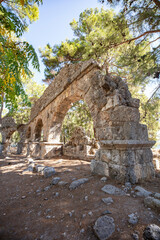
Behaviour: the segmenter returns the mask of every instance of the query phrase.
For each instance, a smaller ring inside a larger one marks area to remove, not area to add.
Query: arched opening
[[[62,125],[61,134],[60,138],[61,142],[67,143],[70,139],[73,133],[77,127],[80,127],[84,129],[84,131],[89,138],[92,139],[94,138],[94,132],[93,121],[88,107],[86,103],[82,100],[81,100],[71,104],[71,108],[68,111],[63,120]]]
[[[65,156],[78,158],[85,159],[92,157],[96,152],[98,148],[98,145],[95,138],[94,131],[93,121],[91,115],[91,114],[87,105],[83,100],[80,100],[70,105],[72,106],[71,107],[66,114],[63,120],[62,125],[60,139],[64,144],[63,149],[63,153]]]
[[[10,143],[7,150],[8,152],[15,153],[17,152],[17,148],[18,144],[20,141],[20,133],[17,131],[15,131],[11,136],[9,141]]]
[[[35,141],[43,141],[43,130],[42,127],[43,129],[43,124],[42,119],[38,119],[35,129]]]

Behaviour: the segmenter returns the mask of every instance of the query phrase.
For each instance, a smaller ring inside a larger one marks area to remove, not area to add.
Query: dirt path
[[[45,160],[35,161],[38,163],[54,167],[56,171],[55,177],[59,177],[68,184],[63,186],[55,185],[50,186],[52,177],[48,178],[29,172],[22,172],[27,168],[28,164],[25,158],[14,156],[8,159],[0,159],[0,198],[1,202],[0,207],[0,240],[61,240],[65,239],[74,240],[95,240],[97,239],[93,232],[93,226],[97,218],[101,216],[106,209],[111,212],[110,216],[114,218],[116,229],[114,233],[110,239],[119,240],[117,239],[128,240],[132,239],[131,234],[137,231],[140,239],[142,239],[143,229],[150,223],[154,223],[160,226],[160,216],[159,214],[144,207],[143,198],[130,196],[112,196],[103,192],[101,189],[105,184],[112,184],[123,189],[122,185],[117,185],[114,181],[109,179],[103,183],[100,176],[92,176],[90,171],[89,162],[79,160],[59,159]],[[160,192],[160,179],[154,179],[153,181],[142,185],[146,189],[155,192]],[[69,190],[69,185],[74,179],[85,178],[90,180],[74,190]],[[134,226],[129,225],[128,220],[128,215],[137,212],[139,216],[138,224]],[[102,202],[102,198],[111,197],[114,202],[108,206]],[[49,185],[49,189],[43,189]]]

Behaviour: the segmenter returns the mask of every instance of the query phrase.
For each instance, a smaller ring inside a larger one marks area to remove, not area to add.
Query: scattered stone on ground
[[[137,224],[138,222],[138,218],[137,213],[133,213],[129,215],[128,214],[129,219],[128,222],[133,225]]]
[[[114,233],[115,229],[114,219],[113,218],[106,215],[103,216],[98,218],[93,228],[95,233],[99,240],[105,240],[107,239]]]
[[[160,199],[160,193],[155,193],[154,196],[155,198]]]
[[[44,188],[44,191],[48,191],[50,188],[50,186],[48,186]]]
[[[139,237],[137,233],[132,233],[132,238],[135,240],[139,240]]]
[[[135,240],[139,240],[139,237],[137,233],[133,233],[132,236],[133,239]]]
[[[125,192],[119,188],[116,187],[112,185],[108,184],[109,185],[105,185],[101,190],[105,192],[106,193],[114,195],[122,195],[120,196],[125,195]]]
[[[147,196],[144,200],[144,205],[147,207],[155,209],[160,210],[160,199],[157,199],[153,197],[148,196],[148,198]]]
[[[113,203],[113,199],[110,197],[106,198],[102,198],[102,200],[105,204],[109,205],[109,204]]]
[[[151,224],[147,226],[144,231],[143,236],[144,240],[160,240],[160,227],[154,224]]]
[[[68,184],[68,182],[64,181],[59,181],[58,184],[60,186],[64,186]]]
[[[46,178],[50,177],[54,175],[56,173],[54,168],[52,167],[50,167],[46,166],[42,171],[43,176]]]
[[[59,180],[60,182],[60,177],[54,177],[51,182],[51,185],[55,185],[58,184]]]
[[[103,177],[100,179],[102,182],[106,182],[107,181],[107,177]]]
[[[129,189],[129,191],[132,187],[131,183],[129,182],[125,182],[125,187]]]
[[[87,182],[88,182],[88,178],[82,178],[77,180],[76,180],[71,183],[69,187],[70,190],[72,190]]]
[[[147,197],[151,195],[153,193],[151,192],[146,190],[142,187],[138,186],[136,186],[134,190],[135,190],[135,194],[138,196],[143,197]]]
[[[103,215],[110,214],[112,213],[108,210],[105,210],[102,214]]]

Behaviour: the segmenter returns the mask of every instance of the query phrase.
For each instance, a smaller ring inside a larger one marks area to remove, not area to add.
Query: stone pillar
[[[120,182],[129,181],[134,184],[140,180],[147,179],[149,180],[154,174],[154,169],[152,161],[152,152],[150,148],[156,143],[148,140],[148,136],[147,127],[139,123],[139,113],[138,109],[134,107],[122,106],[116,106],[115,108],[109,109],[107,112],[106,109],[100,113],[99,118],[101,120],[97,126],[96,131],[96,136],[99,141],[100,147],[96,154],[95,159],[91,163],[91,168],[92,172],[98,174],[112,177],[116,179]]]
[[[21,154],[23,150],[23,142],[18,142],[17,147],[17,154]]]

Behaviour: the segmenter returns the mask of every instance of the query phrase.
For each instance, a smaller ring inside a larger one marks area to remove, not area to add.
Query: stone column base
[[[155,173],[153,164],[152,159],[153,158],[151,149],[150,148],[154,143],[154,141],[148,141],[144,142],[135,140],[119,140],[115,141],[103,141],[100,143],[101,149],[98,150],[95,156],[95,158],[91,163],[91,169],[92,173],[104,176],[109,176],[115,179],[120,182],[129,181],[134,184],[142,180],[149,180],[153,177]]]

